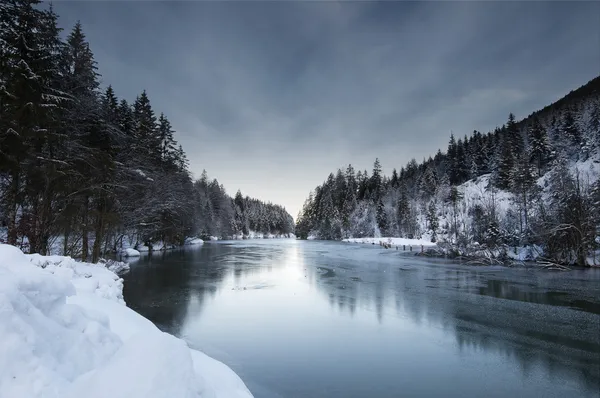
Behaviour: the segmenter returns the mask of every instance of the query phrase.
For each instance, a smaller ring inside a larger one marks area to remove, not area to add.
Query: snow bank
[[[121,251],[121,255],[127,257],[138,257],[141,255],[139,251],[132,248],[128,248]]]
[[[152,251],[162,251],[174,249],[178,248],[178,246],[170,244],[166,244],[161,241],[156,242],[152,243]],[[150,251],[150,247],[144,244],[139,244],[139,243],[134,247],[137,251],[145,253]]]
[[[115,301],[121,304],[125,303],[123,299],[123,279],[117,276],[116,273],[108,269],[102,264],[97,264],[83,263],[76,261],[70,257],[60,256],[42,256],[38,254],[24,255],[24,257],[31,264],[44,269],[48,274],[52,274],[71,283],[75,287],[77,294],[92,295],[105,299]],[[8,249],[1,249],[0,256],[2,262],[1,266],[5,263],[10,263],[4,259],[4,252]],[[13,247],[6,245],[0,245],[0,247]]]
[[[249,239],[294,239],[297,237],[292,233],[284,234],[280,234],[264,233],[250,230],[248,234],[245,235],[241,233],[236,234],[233,238],[234,240]]]
[[[366,238],[353,238],[343,239],[343,242],[354,243],[359,243],[374,244],[378,245],[382,243],[387,243],[393,246],[404,246],[402,245],[411,246],[435,246],[436,244],[424,239],[413,239],[403,238],[387,237],[383,237],[377,238],[370,237]]]
[[[26,255],[13,246],[0,244],[0,397],[65,397],[69,398],[92,397],[136,398],[205,397],[248,397],[252,396],[238,376],[225,365],[187,347],[185,342],[158,330],[152,323],[124,305],[122,294],[123,282],[118,276],[101,265],[79,263],[68,257],[54,256]]]
[[[187,238],[185,241],[185,245],[200,245],[204,244],[204,241],[202,239],[198,238]]]

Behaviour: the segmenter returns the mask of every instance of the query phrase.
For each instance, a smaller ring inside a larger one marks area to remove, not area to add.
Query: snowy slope
[[[498,217],[502,222],[509,208],[515,210],[515,205],[511,203],[513,196],[510,192],[497,189],[491,191],[487,189],[490,184],[491,174],[486,174],[457,186],[457,190],[463,196],[457,209],[457,219],[461,230],[470,230],[472,219],[468,212],[473,205],[489,206],[494,203],[498,212]],[[573,175],[578,175],[582,183],[592,186],[600,176],[600,153],[595,153],[584,161],[570,162],[569,169]],[[453,237],[447,233],[446,226],[452,223],[453,214],[450,205],[440,200],[438,206],[438,218],[441,229],[438,233],[438,241],[452,241]],[[549,171],[537,180],[537,184],[542,190],[542,198],[546,203],[549,199],[548,182],[551,172]],[[420,214],[418,219],[421,232],[426,230],[425,214]],[[521,253],[529,252],[533,248],[521,249]],[[539,246],[534,248],[537,254],[541,253]],[[521,259],[525,256],[520,254],[513,257]]]
[[[187,347],[185,342],[159,330],[150,322],[124,305],[122,293],[123,281],[114,273],[101,266],[76,262],[68,257],[31,255],[27,256],[13,246],[0,244],[0,397],[67,397],[156,398],[187,397],[248,397],[252,396],[238,376],[225,365]]]

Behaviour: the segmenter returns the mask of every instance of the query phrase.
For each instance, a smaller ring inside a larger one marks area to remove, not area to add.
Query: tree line
[[[356,172],[352,165],[329,175],[325,182],[311,192],[298,216],[296,230],[299,237],[313,236],[322,239],[375,236],[420,237],[425,235],[433,241],[443,241],[463,249],[475,242],[481,247],[507,250],[511,247],[526,246],[536,250],[538,255],[563,263],[584,264],[598,246],[600,189],[598,177],[600,154],[600,76],[553,104],[518,121],[511,112],[505,124],[486,134],[476,131],[457,139],[452,133],[446,152],[440,151],[419,163],[414,159],[388,177],[383,175],[379,160],[375,161],[371,174],[366,170]],[[484,185],[482,191],[474,196],[472,187]]]
[[[237,194],[234,201],[216,179],[209,181],[205,171],[197,182],[192,179],[184,151],[174,138],[174,131],[166,115],[154,111],[147,93],[143,91],[132,103],[118,98],[111,85],[101,90],[97,65],[80,23],[76,24],[65,40],[61,39],[57,15],[51,6],[44,8],[38,0],[8,0],[0,3],[0,220],[7,244],[20,245],[30,252],[48,253],[58,243],[63,254],[96,261],[105,252],[118,250],[127,235],[137,242],[151,245],[154,241],[181,245],[188,236],[207,236],[230,237],[254,230],[266,233],[291,233],[294,229],[292,217],[281,207]]]

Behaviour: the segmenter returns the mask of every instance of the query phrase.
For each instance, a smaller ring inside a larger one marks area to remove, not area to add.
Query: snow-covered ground
[[[429,241],[425,239],[410,239],[406,238],[386,237],[381,237],[377,238],[371,237],[366,238],[353,238],[343,239],[343,242],[354,243],[374,244],[378,245],[384,243],[389,244],[393,246],[411,246],[415,247],[426,246],[435,246],[436,244]]]
[[[201,397],[221,398],[252,397],[240,378],[228,367],[198,351],[189,348],[184,341],[160,331],[148,320],[124,305],[122,292],[123,280],[104,266],[77,262],[68,257],[56,256],[24,255],[17,247],[0,244],[0,397],[23,398],[52,397],[79,398],[83,397],[140,398]]]

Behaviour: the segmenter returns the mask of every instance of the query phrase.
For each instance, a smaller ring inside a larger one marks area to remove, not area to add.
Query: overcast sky
[[[519,119],[555,100],[600,74],[600,2],[382,2],[254,2],[54,1],[61,25],[67,31],[80,19],[99,66],[103,84],[112,84],[120,98],[132,100],[145,88],[156,112],[164,112],[170,119],[189,158],[191,171],[198,177],[203,169],[221,182],[232,196],[238,188],[245,194],[283,205],[295,218],[309,192],[325,180],[328,174],[352,162],[356,169],[370,169],[378,156],[387,175],[413,158],[420,160],[447,146],[450,131],[461,136],[475,129],[486,132],[503,123],[511,110]]]

